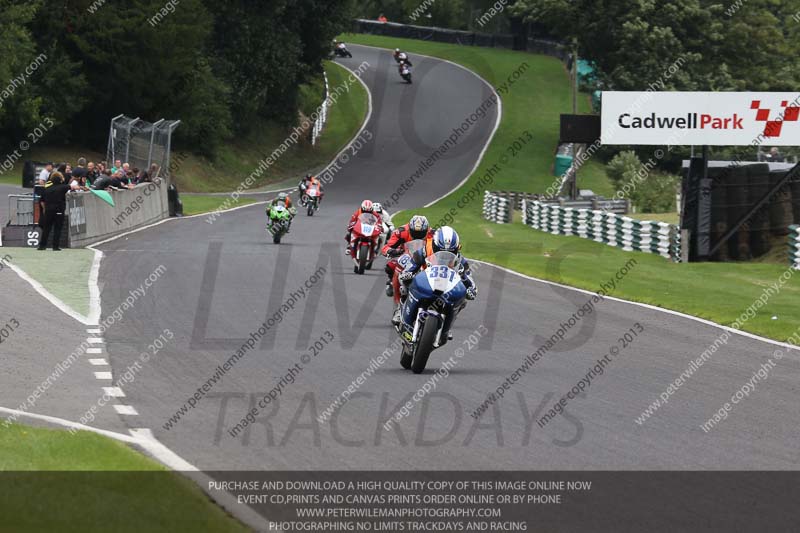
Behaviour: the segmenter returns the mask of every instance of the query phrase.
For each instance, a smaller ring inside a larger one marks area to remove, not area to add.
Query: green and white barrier
[[[800,269],[800,225],[793,225],[789,227],[790,232],[789,235],[789,255],[790,265],[795,269]]]
[[[627,251],[638,251],[657,254],[677,262],[680,261],[680,231],[678,226],[660,222],[636,220],[629,217],[605,211],[571,208],[534,201],[523,200],[523,223],[536,229],[554,234],[578,236],[621,248]]]
[[[494,194],[489,191],[485,191],[483,206],[483,218],[498,223],[510,223],[512,219],[513,204],[511,200]]]

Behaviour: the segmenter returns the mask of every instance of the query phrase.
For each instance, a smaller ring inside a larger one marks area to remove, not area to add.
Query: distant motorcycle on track
[[[405,63],[401,63],[399,70],[401,78],[407,83],[409,84],[413,83],[412,80],[411,68],[409,64]]]
[[[375,258],[377,254],[376,246],[383,229],[377,217],[370,213],[362,213],[358,218],[352,230],[351,244],[352,248],[352,256],[354,263],[354,272],[362,276],[365,270],[371,269]]]
[[[310,185],[306,190],[304,194],[303,203],[307,210],[307,216],[313,216],[315,212],[319,210],[319,206],[321,197],[321,193],[317,185]]]
[[[345,43],[339,43],[335,45],[334,54],[336,57],[347,58],[352,58],[353,56],[351,52],[346,47]]]
[[[269,222],[266,229],[272,234],[274,244],[280,244],[282,237],[289,231],[291,223],[292,215],[291,211],[286,207],[282,205],[274,205],[269,208],[268,215]]]

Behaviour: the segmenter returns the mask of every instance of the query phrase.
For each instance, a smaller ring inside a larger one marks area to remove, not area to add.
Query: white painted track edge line
[[[648,309],[661,312],[698,322],[707,325],[719,328],[725,331],[770,344],[800,352],[800,347],[794,346],[784,342],[779,341],[723,325],[710,320],[698,317],[681,312],[649,304],[624,299],[612,296],[604,296],[604,298],[617,302],[642,307]],[[595,295],[596,292],[543,279],[524,274],[519,272],[493,263],[472,258],[469,258],[469,261],[482,264],[499,269],[525,279],[578,292],[589,295]]]
[[[26,282],[38,293],[49,302],[62,312],[84,325],[92,325],[91,321],[73,309],[68,305],[47,290],[41,283],[34,279],[18,266],[10,261],[9,266],[18,276]]]

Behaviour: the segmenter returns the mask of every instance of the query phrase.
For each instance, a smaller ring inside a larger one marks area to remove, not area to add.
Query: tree
[[[790,39],[789,19],[780,4],[771,0],[748,0],[732,15],[726,15],[726,8],[718,3],[702,0],[644,0],[637,2],[617,2],[610,0],[518,0],[512,11],[530,22],[543,23],[552,28],[568,43],[575,39],[579,46],[579,55],[594,62],[605,87],[621,90],[643,90],[655,83],[658,90],[777,90],[796,85],[798,78],[798,39]]]
[[[55,103],[68,102],[61,109],[72,115],[69,132],[79,134],[81,141],[96,145],[104,144],[110,118],[122,113],[154,121],[161,118],[177,118],[183,121],[180,133],[194,148],[208,154],[231,133],[227,89],[209,68],[198,70],[198,65],[204,62],[206,46],[212,27],[212,19],[200,0],[183,0],[172,12],[166,10],[163,0],[120,0],[111,5],[104,5],[93,13],[87,10],[88,0],[68,4],[54,0],[46,0],[37,21],[41,46],[48,46],[63,58],[50,77],[54,81],[47,88]],[[62,65],[80,65],[81,73],[74,75]],[[82,84],[74,80],[86,80]]]
[[[297,119],[297,104],[298,86],[305,80],[321,71],[323,59],[330,55],[333,38],[346,29],[350,21],[350,0],[333,0],[325,2],[318,0],[256,2],[249,0],[236,0],[222,3],[215,0],[207,0],[206,4],[214,16],[213,49],[222,76],[232,88],[232,109],[237,131],[244,133],[254,125],[258,119],[274,119],[286,125],[294,124]]]
[[[15,142],[33,125],[39,123],[41,103],[35,96],[30,83],[32,75],[27,75],[26,70],[34,61],[36,56],[34,43],[27,26],[33,18],[38,4],[34,2],[24,2],[16,0],[0,0],[0,137],[9,142]]]

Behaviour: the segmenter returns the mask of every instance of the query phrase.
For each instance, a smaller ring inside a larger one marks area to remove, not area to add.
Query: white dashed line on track
[[[98,358],[92,358],[94,359],[89,359],[89,363],[94,366],[107,366],[108,364],[107,360],[106,359]]]
[[[124,405],[114,405],[113,407],[118,414],[122,415],[126,415],[135,416],[139,414],[132,406]]]
[[[112,397],[125,397],[125,394],[120,387],[102,387],[105,394]]]
[[[100,348],[87,348],[87,354],[100,354],[102,353],[102,349]]]
[[[99,380],[111,380],[113,379],[112,374],[111,372],[94,372],[95,378]]]

